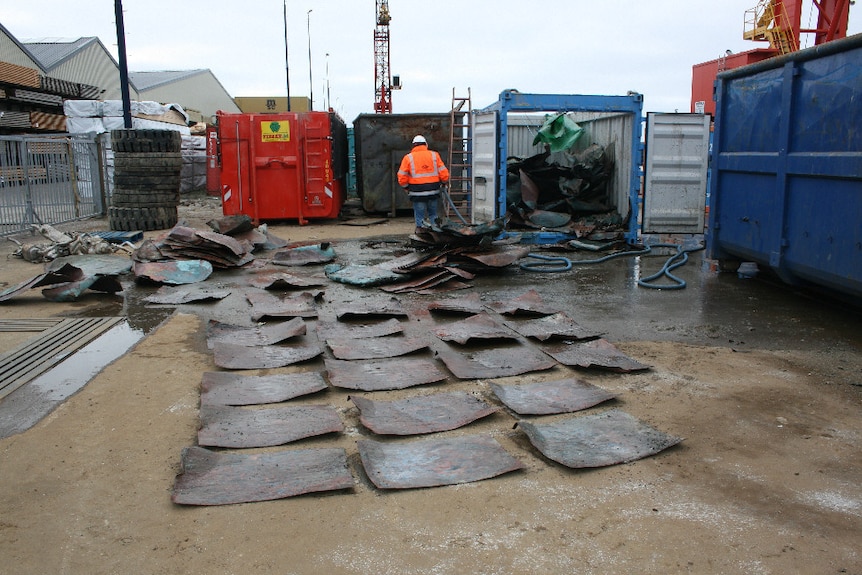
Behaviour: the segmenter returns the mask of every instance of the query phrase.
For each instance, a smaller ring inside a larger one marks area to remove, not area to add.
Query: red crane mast
[[[376,0],[376,23],[374,33],[375,88],[375,94],[374,111],[381,114],[392,113],[392,103],[391,99],[392,83],[390,64],[389,24],[391,19],[387,0]]]

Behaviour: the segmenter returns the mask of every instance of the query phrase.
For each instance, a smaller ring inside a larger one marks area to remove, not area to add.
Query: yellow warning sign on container
[[[290,141],[290,124],[286,121],[262,121],[260,130],[262,142],[285,142]]]

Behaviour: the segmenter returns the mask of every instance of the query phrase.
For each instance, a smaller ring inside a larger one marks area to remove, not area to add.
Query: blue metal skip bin
[[[726,266],[742,260],[770,267],[785,283],[812,284],[855,297],[862,296],[862,113],[862,35],[858,35],[720,74],[716,82],[716,111],[712,157],[711,203],[707,239],[708,255]]]

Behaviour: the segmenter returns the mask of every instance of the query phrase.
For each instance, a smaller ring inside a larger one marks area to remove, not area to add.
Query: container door
[[[474,224],[479,223],[489,222],[497,217],[497,139],[498,113],[494,111],[480,112],[473,113],[473,146],[472,185],[473,195],[471,219]]]
[[[703,233],[705,212],[709,150],[710,116],[699,114],[648,113],[647,117],[643,233]]]

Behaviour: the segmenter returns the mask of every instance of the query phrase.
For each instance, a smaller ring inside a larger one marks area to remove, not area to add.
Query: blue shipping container
[[[716,101],[707,254],[725,265],[740,261],[751,261],[773,269],[782,280],[791,284],[812,284],[856,297],[862,296],[862,34],[719,74],[716,81]]]

